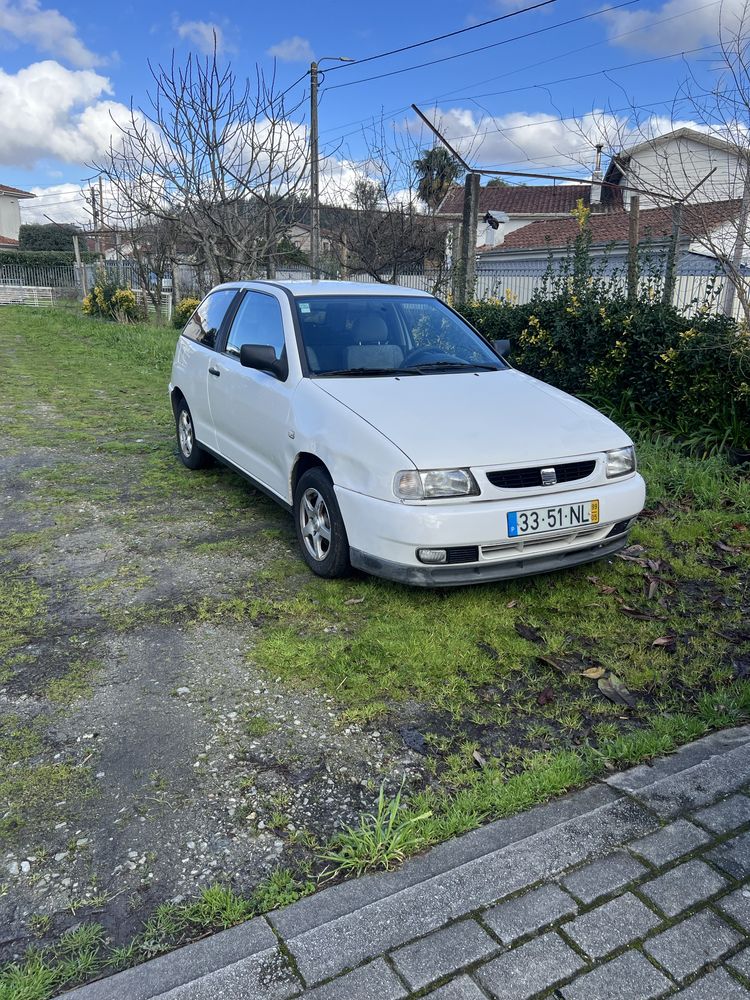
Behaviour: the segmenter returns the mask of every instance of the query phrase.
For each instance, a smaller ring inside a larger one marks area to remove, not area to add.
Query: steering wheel
[[[440,348],[428,347],[423,347],[414,349],[407,354],[400,367],[404,368],[422,363],[451,362],[461,364],[465,363],[464,359],[443,352]]]

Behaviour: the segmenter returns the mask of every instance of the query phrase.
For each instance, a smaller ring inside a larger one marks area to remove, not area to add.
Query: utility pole
[[[665,274],[662,301],[665,305],[671,305],[674,290],[677,250],[680,238],[682,218],[683,202],[677,202],[672,205],[672,231],[666,259]]]
[[[638,282],[639,278],[638,257],[639,229],[639,195],[632,195],[630,199],[629,228],[629,242],[627,272],[627,296],[629,304],[635,304],[638,294]]]
[[[77,268],[81,285],[82,298],[85,298],[87,294],[87,285],[85,268],[81,260],[79,243],[77,233],[72,236],[73,241],[73,245]]]
[[[746,236],[750,211],[750,161],[746,161],[742,199],[731,263],[731,274],[726,272],[723,311],[725,316],[733,317],[736,294],[736,282],[742,280],[742,259],[746,244]]]
[[[350,62],[355,61],[348,57],[333,57],[323,56],[319,60],[311,62],[310,73],[310,188],[311,208],[310,257],[312,277],[317,279],[320,275],[320,210],[319,187],[319,137],[318,114],[318,86],[319,82],[318,69],[320,62],[327,60],[342,62]]]
[[[99,196],[99,214],[100,232],[104,226],[104,216],[103,193],[103,187],[101,173],[98,180]],[[101,245],[102,241],[100,236],[99,245],[101,251]]]
[[[468,172],[465,179],[463,214],[460,239],[458,267],[454,285],[454,296],[456,304],[460,306],[465,304],[473,294],[475,278],[476,239],[478,216],[480,185],[480,175],[475,172]]]
[[[318,62],[312,61],[310,71],[310,174],[311,218],[310,241],[310,257],[312,278],[319,278],[320,258],[320,216],[319,193],[319,141],[318,118]]]
[[[96,194],[93,186],[90,186],[90,194],[92,209],[93,223],[93,227],[95,242],[95,251],[100,254],[100,240],[98,220],[98,211]]]

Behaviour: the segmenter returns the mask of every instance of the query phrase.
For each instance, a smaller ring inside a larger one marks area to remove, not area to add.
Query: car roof
[[[391,284],[357,282],[359,281],[329,280],[259,280],[252,281],[241,281],[225,283],[218,288],[248,288],[273,286],[287,289],[295,297],[305,297],[317,295],[333,296],[354,295],[371,296],[375,295],[390,296],[397,295],[404,296],[433,297],[430,293],[417,289]]]

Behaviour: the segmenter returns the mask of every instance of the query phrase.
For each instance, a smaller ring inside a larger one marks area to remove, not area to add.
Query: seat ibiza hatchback
[[[505,341],[491,344],[449,307],[429,294],[394,286],[326,281],[254,281],[221,285],[207,294],[178,339],[169,387],[182,463],[196,470],[212,455],[236,470],[292,513],[301,552],[310,569],[322,577],[339,577],[354,567],[377,576],[426,587],[466,584],[552,571],[609,556],[625,545],[628,529],[644,505],[645,485],[637,471],[633,443],[620,428],[585,403],[513,369],[503,358]]]

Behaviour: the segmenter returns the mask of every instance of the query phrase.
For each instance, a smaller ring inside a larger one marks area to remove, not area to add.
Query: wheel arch
[[[309,452],[299,452],[296,457],[292,468],[290,477],[291,497],[293,502],[298,482],[304,473],[313,468],[322,468],[333,481],[331,473],[327,465],[319,456]]]
[[[181,389],[176,385],[172,390],[170,396],[173,413],[176,419],[177,413],[177,408],[182,401],[186,402],[186,398]]]

